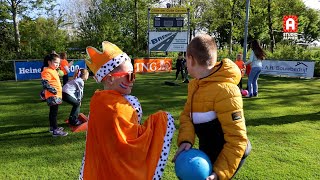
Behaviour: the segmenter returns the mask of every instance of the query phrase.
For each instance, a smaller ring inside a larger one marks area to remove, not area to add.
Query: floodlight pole
[[[244,41],[243,48],[244,46],[243,53],[243,61],[246,62],[247,46],[248,30],[249,13],[250,4],[250,0],[246,0],[246,17],[245,24],[244,37]]]
[[[148,39],[147,37],[148,41],[147,45],[148,51],[148,59],[150,56],[149,42],[149,40],[150,36],[149,38],[150,28],[150,8],[148,8],[148,29],[147,33]]]
[[[190,28],[190,10],[188,7],[187,11],[188,9],[188,24],[187,22],[188,26],[188,31],[187,40],[187,44],[189,44],[191,38],[190,33],[191,29]]]

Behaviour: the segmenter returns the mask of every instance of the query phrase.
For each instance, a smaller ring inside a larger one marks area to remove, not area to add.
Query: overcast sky
[[[307,7],[314,8],[315,9],[319,9],[320,11],[320,0],[303,0]]]

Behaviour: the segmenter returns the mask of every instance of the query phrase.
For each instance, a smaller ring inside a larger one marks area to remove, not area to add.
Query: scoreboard
[[[154,27],[183,27],[184,25],[184,18],[182,17],[154,17]]]

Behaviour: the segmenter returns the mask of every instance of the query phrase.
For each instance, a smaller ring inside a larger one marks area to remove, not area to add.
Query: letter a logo
[[[298,30],[298,17],[293,15],[288,15],[290,16],[284,16],[283,19],[283,32],[288,33],[296,33]]]

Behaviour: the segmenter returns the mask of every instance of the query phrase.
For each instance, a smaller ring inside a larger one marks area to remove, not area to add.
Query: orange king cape
[[[130,179],[135,180],[151,180],[155,172],[160,156],[162,149],[164,137],[166,133],[167,121],[167,116],[165,112],[160,111],[149,116],[149,117],[141,126],[138,122],[138,114],[124,96],[113,90],[102,90],[96,91],[91,100],[90,105],[90,113],[89,117],[83,173],[83,179],[126,180]]]

